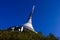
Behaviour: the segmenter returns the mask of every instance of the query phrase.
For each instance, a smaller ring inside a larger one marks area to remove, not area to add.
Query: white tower
[[[23,26],[24,28],[34,31],[34,29],[32,23],[32,16],[35,6],[33,6],[32,10],[29,17],[27,21]]]

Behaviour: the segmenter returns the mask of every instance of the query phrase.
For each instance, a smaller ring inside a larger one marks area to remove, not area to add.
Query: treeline
[[[16,30],[17,31],[12,31],[8,30],[10,31],[6,30],[2,30],[4,31],[0,31],[0,40],[60,40],[51,33],[47,36],[44,36],[41,32],[35,33],[29,30],[25,30],[24,32],[20,32]]]
[[[59,38],[55,36],[53,35],[55,34],[49,33],[49,35],[47,36],[45,36],[40,32],[37,33],[40,35],[40,40],[59,40]]]

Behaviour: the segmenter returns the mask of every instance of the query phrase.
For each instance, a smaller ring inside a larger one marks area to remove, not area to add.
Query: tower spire
[[[33,5],[32,11],[31,11],[28,19],[27,22],[32,23],[32,17],[34,10],[35,6]]]
[[[32,23],[32,15],[34,11],[35,6],[33,4],[32,12],[31,10],[30,15],[27,21],[23,26],[28,29],[34,31],[34,29]]]

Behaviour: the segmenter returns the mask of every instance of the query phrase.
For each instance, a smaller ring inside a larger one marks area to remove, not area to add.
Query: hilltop
[[[49,36],[45,36],[40,32],[36,33],[34,32],[29,30],[25,30],[22,32],[16,31],[18,30],[13,31],[9,30],[4,30],[0,31],[0,40],[58,40],[53,34],[49,34]]]

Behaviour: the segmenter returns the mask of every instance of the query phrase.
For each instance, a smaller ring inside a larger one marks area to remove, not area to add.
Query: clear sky
[[[32,19],[34,28],[36,31],[40,31],[47,35],[47,34],[52,33],[57,36],[60,36],[60,0],[0,0],[0,29],[5,29],[11,26],[18,25],[23,25],[27,20],[32,9],[32,6],[35,5],[35,10],[33,16],[33,21]]]

